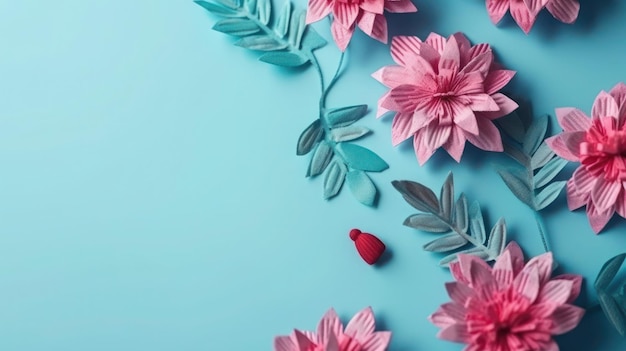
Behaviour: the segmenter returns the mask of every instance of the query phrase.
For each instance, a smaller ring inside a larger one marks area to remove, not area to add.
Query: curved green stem
[[[337,68],[328,86],[324,92],[322,94],[320,101],[321,106],[325,106],[327,96],[330,91],[334,85],[337,81],[341,74],[341,70],[343,65],[345,54],[345,52],[342,52],[339,61]]]
[[[309,56],[309,60],[310,59],[312,64],[315,68],[318,74],[320,82],[321,94],[322,97],[324,97],[326,93],[325,83],[324,80],[323,72],[316,56],[312,51]],[[320,100],[320,114],[322,113],[323,107],[323,102],[321,98]]]
[[[551,251],[549,247],[546,235],[545,225],[543,219],[539,213],[538,211],[534,211],[535,218],[541,239],[545,252],[549,252]]]

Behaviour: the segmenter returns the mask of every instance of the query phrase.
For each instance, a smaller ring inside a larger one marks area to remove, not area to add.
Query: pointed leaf
[[[269,23],[271,16],[271,1],[269,0],[257,0],[257,5],[258,17],[260,21],[261,22],[266,25]]]
[[[307,173],[306,177],[314,177],[322,173],[326,168],[330,162],[333,156],[333,152],[331,147],[325,142],[319,143],[312,156]]]
[[[568,164],[568,161],[558,157],[551,159],[543,168],[542,167],[539,171],[534,177],[534,184],[536,190],[547,184]]]
[[[535,119],[529,128],[524,139],[523,144],[523,148],[525,153],[529,155],[534,154],[537,149],[543,141],[548,129],[548,116],[542,116]]]
[[[526,168],[531,164],[531,158],[527,155],[519,148],[511,143],[504,141],[503,143],[504,153],[520,164]]]
[[[365,127],[361,126],[355,126],[354,125],[345,127],[335,128],[331,130],[331,135],[332,139],[336,142],[341,142],[354,140],[359,138],[371,132],[371,130]]]
[[[450,263],[458,261],[458,254],[462,254],[473,255],[481,259],[486,261],[493,260],[487,252],[482,249],[478,248],[471,248],[469,249],[460,251],[449,255],[440,260],[439,265],[443,267],[443,265],[447,267]]]
[[[423,248],[425,251],[436,252],[448,252],[459,248],[467,244],[467,240],[455,233],[451,233],[443,236],[432,241],[424,245]]]
[[[533,170],[535,170],[542,167],[552,159],[556,155],[548,145],[544,142],[542,142],[538,149],[534,154],[531,159],[531,166]]]
[[[416,229],[432,233],[446,233],[450,232],[450,226],[444,222],[436,216],[428,213],[422,214],[417,214],[409,216],[404,222],[403,225]]]
[[[475,200],[469,208],[470,228],[473,237],[480,243],[484,243],[486,239],[486,230],[484,225],[484,221],[479,203]]]
[[[618,303],[611,295],[604,293],[600,293],[598,296],[601,307],[606,317],[622,336],[626,335],[626,317],[620,308]]]
[[[316,32],[311,26],[307,26],[304,33],[302,40],[302,49],[311,52],[319,48],[324,47],[328,42]]]
[[[537,194],[535,198],[535,208],[537,212],[543,209],[548,206],[556,200],[564,187],[566,186],[567,182],[565,181],[559,181],[550,184]]]
[[[332,128],[347,126],[352,124],[364,116],[367,112],[367,105],[356,105],[347,107],[330,109],[326,112],[325,116],[328,123]]]
[[[492,253],[492,257],[494,258],[500,255],[504,249],[506,245],[506,239],[507,235],[505,222],[503,218],[500,218],[496,224],[492,229],[488,241],[488,248]]]
[[[323,138],[324,132],[319,118],[312,123],[303,131],[298,140],[297,147],[297,155],[304,155],[310,152],[317,143]]]
[[[397,191],[401,193],[404,199],[413,207],[423,212],[438,213],[439,209],[439,202],[434,192],[427,187],[419,183],[410,181],[392,181],[392,184]]]
[[[376,201],[377,195],[377,190],[375,186],[371,180],[364,171],[354,170],[349,172],[346,177],[346,181],[352,193],[357,200],[362,203],[368,206],[374,206]]]
[[[261,61],[279,66],[286,67],[298,67],[309,62],[309,59],[303,56],[296,54],[288,52],[271,52],[263,55],[258,59]]]
[[[602,267],[594,283],[595,289],[599,292],[604,292],[608,287],[613,280],[620,269],[623,263],[626,258],[626,252],[616,256],[607,261]]]
[[[340,153],[348,165],[352,168],[365,171],[376,172],[380,172],[388,168],[388,164],[376,154],[370,150],[354,144],[348,143],[340,143],[336,145],[336,150]]]
[[[524,125],[518,114],[514,112],[506,116],[498,119],[497,118],[496,122],[500,128],[502,130],[514,140],[519,143],[523,142],[525,134],[525,130]]]
[[[263,51],[273,51],[285,49],[287,46],[287,44],[278,42],[274,38],[264,35],[253,35],[246,37],[242,38],[236,42],[235,41],[235,45],[252,50]]]
[[[467,232],[469,224],[468,205],[465,195],[462,192],[455,205],[454,225],[458,228],[464,232]]]
[[[289,41],[296,49],[300,48],[302,37],[304,33],[306,26],[306,11],[294,11],[291,18],[291,22],[289,30]]]
[[[285,1],[280,13],[276,21],[275,28],[275,32],[283,39],[288,32],[288,30],[291,16],[292,6],[290,1]]]
[[[221,16],[228,17],[243,17],[244,15],[234,10],[214,3],[205,1],[194,1],[194,2],[208,11]]]
[[[225,0],[214,0],[216,1],[220,4],[228,8],[237,10],[240,6],[240,5],[239,1]]]
[[[250,35],[256,33],[260,30],[256,23],[247,19],[233,18],[225,19],[217,22],[213,27],[214,30],[227,34],[235,36],[245,36]]]
[[[324,189],[324,199],[329,199],[337,195],[341,189],[344,182],[346,176],[347,170],[346,166],[342,162],[335,158],[331,162],[325,175],[323,187]]]
[[[246,9],[251,15],[255,15],[257,12],[257,0],[244,0],[244,5]]]
[[[498,170],[499,174],[507,186],[513,193],[515,196],[530,207],[533,208],[533,194],[531,188],[528,184],[526,179],[519,171],[512,169],[508,170]]]
[[[452,221],[452,209],[454,202],[454,190],[453,177],[451,171],[447,177],[441,189],[440,196],[440,212],[444,218],[446,218]]]

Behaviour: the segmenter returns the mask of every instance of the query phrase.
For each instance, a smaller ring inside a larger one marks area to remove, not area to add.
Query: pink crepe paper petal
[[[363,12],[360,16],[357,23],[359,27],[365,33],[371,37],[383,43],[387,43],[388,35],[388,30],[387,23],[386,19],[384,15],[375,14],[367,12]]]
[[[391,339],[392,333],[388,331],[381,331],[379,332],[375,332],[368,337],[367,339],[362,342],[362,350],[367,351],[383,351],[387,350],[387,348]]]
[[[439,62],[439,68],[438,66],[440,72],[446,69],[456,71],[460,66],[460,53],[458,44],[455,37],[453,35],[448,41],[445,46]]]
[[[594,187],[597,180],[598,179],[583,167],[578,167],[574,172],[572,176],[573,181],[575,186],[578,193],[588,193],[590,194]]]
[[[593,231],[597,234],[601,232],[603,228],[607,225],[611,218],[613,214],[613,210],[611,209],[607,210],[603,212],[598,211],[593,203],[589,203],[587,206],[587,214],[590,225]]]
[[[351,28],[355,23],[358,16],[360,10],[358,4],[343,3],[345,2],[335,1],[333,7],[334,21],[333,23],[337,22],[341,24],[345,28]]]
[[[619,127],[623,127],[626,122],[626,84],[622,83],[619,83],[611,89],[609,93],[615,100],[618,105],[619,109]]]
[[[523,31],[527,34],[529,33],[536,19],[536,15],[533,15],[528,8],[524,3],[523,0],[511,0],[510,6],[510,10],[511,14],[515,21]]]
[[[512,241],[505,247],[505,252],[510,252],[512,265],[515,276],[524,268],[524,256],[522,251],[519,245],[516,242]]]
[[[435,150],[442,146],[448,139],[451,133],[452,128],[450,125],[444,126],[440,126],[435,123],[430,124],[416,133],[423,135],[423,140],[425,144],[426,149],[431,150]]]
[[[274,351],[297,351],[296,346],[294,342],[290,336],[279,336],[274,339]]]
[[[558,135],[547,138],[545,141],[548,146],[560,157],[570,161],[576,162],[580,161],[578,154],[572,153],[566,145],[562,138],[562,135]]]
[[[329,334],[324,344],[325,348],[324,347],[324,351],[340,351],[339,346],[339,342],[336,335],[331,333],[332,334]]]
[[[418,10],[411,0],[401,0],[397,1],[385,1],[385,10],[392,13],[410,13],[417,12]]]
[[[484,82],[485,91],[489,94],[495,94],[501,89],[509,83],[516,73],[516,71],[508,70],[494,70],[488,74]]]
[[[493,60],[493,54],[490,50],[475,57],[468,62],[463,68],[461,72],[471,72],[475,71],[480,73],[484,77],[486,77],[492,64]]]
[[[401,85],[394,88],[390,91],[389,99],[382,102],[382,106],[388,109],[400,112],[412,113],[417,107],[419,102],[424,96],[423,92],[413,85]]]
[[[480,132],[478,135],[468,134],[470,133],[465,134],[467,140],[475,146],[483,150],[499,152],[503,151],[503,147],[501,138],[500,133],[498,129],[489,119],[477,117],[477,122]]]
[[[434,33],[430,33],[428,37],[426,38],[425,43],[432,47],[433,49],[439,53],[439,55],[442,55],[444,51],[446,43],[446,38],[438,34],[433,32]]]
[[[456,162],[460,162],[465,146],[466,139],[463,132],[458,129],[460,128],[453,127],[450,136],[447,141],[443,145],[443,147],[448,153]]]
[[[511,285],[515,277],[515,273],[513,269],[513,265],[511,256],[511,252],[509,250],[505,250],[498,258],[493,267],[493,275],[500,287],[506,287]]]
[[[577,132],[564,132],[559,135],[562,142],[567,152],[563,152],[564,158],[568,155],[568,160],[578,161],[580,157],[580,145],[586,140],[585,132],[575,131]],[[557,152],[556,150],[553,151]]]
[[[409,85],[413,82],[413,78],[409,73],[407,69],[401,66],[386,66],[375,72],[372,76],[379,81],[389,88],[393,88],[397,87],[401,85]]]
[[[467,327],[462,325],[455,324],[444,328],[437,334],[438,338],[454,342],[466,343],[469,338],[467,331]]]
[[[462,305],[465,305],[469,298],[473,297],[475,294],[473,290],[463,283],[459,282],[450,282],[445,284],[446,289],[448,294],[452,301]]]
[[[551,252],[548,252],[535,257],[528,261],[527,266],[536,265],[537,267],[538,275],[541,283],[543,284],[549,280],[553,269],[553,256]]]
[[[578,109],[574,108],[557,108],[555,111],[557,119],[560,125],[564,131],[569,132],[580,131],[584,131],[588,130],[591,125],[591,120],[585,113]]]
[[[621,195],[616,202],[615,208],[617,213],[623,218],[626,218],[626,193],[625,195],[623,191]]]
[[[374,332],[375,328],[375,321],[372,309],[371,307],[367,307],[359,312],[351,319],[347,325],[345,330],[345,334],[355,339],[360,342],[364,341],[365,338]]]
[[[469,279],[464,275],[463,270],[459,261],[457,261],[455,262],[450,263],[449,268],[452,275],[456,281],[465,284],[469,284]]]
[[[359,4],[360,8],[366,12],[374,14],[383,14],[385,6],[386,1],[382,0],[364,0]]]
[[[296,344],[299,350],[307,350],[316,346],[307,336],[298,330],[295,330],[294,332]]]
[[[534,302],[537,297],[539,293],[540,286],[540,282],[538,270],[536,265],[529,266],[527,265],[516,277],[513,283],[515,290],[519,292],[524,296],[531,302]]]
[[[419,56],[420,50],[422,43],[420,39],[416,37],[412,36],[393,36],[391,43],[391,48],[390,52],[393,59],[396,63],[402,66],[406,66],[408,62],[412,61],[414,56]]]
[[[578,297],[580,293],[582,286],[582,280],[583,282],[582,276],[578,275],[570,274],[562,274],[552,278],[555,280],[566,280],[572,282],[571,290],[567,303],[571,303],[575,301]]]
[[[332,2],[328,0],[309,0],[308,7],[306,14],[306,23],[309,24],[320,20],[328,15],[332,10]]]
[[[435,313],[431,314],[428,318],[429,321],[435,325],[440,328],[445,328],[456,323],[455,319],[451,317],[445,312],[440,307]]]
[[[567,195],[567,199],[568,209],[571,211],[575,210],[587,204],[589,197],[589,193],[579,193],[576,188],[573,178],[568,180],[566,187]]]
[[[572,291],[573,282],[568,280],[553,280],[545,283],[540,292],[537,299],[537,303],[546,303],[563,304],[568,301]]]
[[[323,343],[328,339],[330,334],[339,335],[342,331],[343,327],[341,322],[339,318],[334,309],[331,309],[327,311],[320,321],[317,328],[317,336],[319,342]]]
[[[354,27],[350,27],[349,29],[344,28],[339,22],[333,21],[331,28],[331,33],[336,44],[341,51],[345,51],[350,41],[354,31]]]
[[[547,0],[524,0],[525,5],[526,5],[529,10],[533,15],[537,15],[549,1]],[[549,0],[552,1],[554,0]]]
[[[409,113],[398,112],[395,116],[392,123],[392,146],[397,146],[398,145],[415,134],[412,128],[412,115]]]
[[[442,305],[440,307],[445,314],[452,318],[456,320],[460,320],[465,318],[465,310],[464,305],[458,304],[454,302],[448,302],[450,303],[445,303]]]
[[[454,111],[453,114],[454,118],[453,119],[454,123],[465,131],[474,135],[479,133],[478,125],[474,113],[470,107],[461,104],[455,103],[450,105]]]
[[[487,0],[486,3],[488,13],[491,20],[494,24],[498,24],[504,16],[509,9],[510,0]]]
[[[516,110],[519,106],[517,103],[507,96],[501,93],[491,94],[492,99],[496,102],[499,107],[499,111],[485,111],[478,114],[482,117],[487,119],[492,120],[503,117],[507,115]]]
[[[470,100],[468,106],[472,111],[481,112],[489,112],[500,111],[500,107],[496,101],[489,95],[485,93],[481,94],[470,94],[466,97]]]
[[[471,47],[469,51],[469,55],[468,60],[471,60],[480,55],[487,52],[491,51],[491,48],[489,44],[484,43],[480,43]]]
[[[578,325],[584,314],[585,310],[579,307],[571,305],[563,305],[556,309],[553,315],[553,326],[551,330],[552,334],[558,335],[563,334],[572,330]]]
[[[623,188],[621,182],[610,181],[599,178],[592,189],[591,196],[593,202],[597,208],[598,211],[602,212],[614,208],[615,203]]]
[[[422,165],[435,153],[436,149],[431,149],[427,147],[424,142],[423,138],[424,133],[415,133],[413,143],[415,153],[419,164]]]
[[[578,0],[550,0],[546,7],[549,12],[557,19],[562,22],[570,24],[574,22],[577,18],[580,10],[580,5]]]
[[[614,98],[606,92],[602,91],[597,97],[593,105],[591,114],[592,118],[613,117],[617,118],[619,115],[619,108]]]
[[[475,288],[475,287],[471,285],[472,278],[471,277],[471,272],[470,270],[473,264],[480,265],[487,271],[491,271],[491,267],[487,265],[484,261],[477,257],[473,255],[461,254],[457,254],[458,261],[463,279],[470,287]]]

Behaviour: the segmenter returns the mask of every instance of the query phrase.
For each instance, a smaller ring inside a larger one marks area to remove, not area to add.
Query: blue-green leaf
[[[516,197],[529,206],[533,209],[533,194],[531,188],[528,183],[523,174],[515,169],[511,169],[509,170],[498,170],[499,174],[507,186],[513,193]]]
[[[516,112],[512,112],[512,113],[504,117],[497,119],[496,122],[504,132],[512,138],[519,143],[523,143],[525,128],[523,123],[519,116]]]
[[[443,236],[432,241],[424,245],[423,248],[425,251],[436,252],[446,252],[454,250],[459,248],[467,244],[467,240],[455,233],[451,233]]]
[[[330,162],[333,156],[333,152],[331,147],[325,142],[319,143],[312,156],[307,173],[306,177],[313,177],[318,175],[322,173],[326,168]]]
[[[392,181],[392,184],[397,191],[400,192],[404,199],[413,207],[423,212],[438,213],[439,209],[439,201],[435,193],[429,188],[419,183],[411,181],[396,181]]]
[[[247,19],[233,18],[225,19],[217,22],[213,27],[214,30],[227,34],[237,36],[247,36],[256,33],[261,29],[254,22]]]
[[[538,189],[549,183],[563,168],[567,165],[568,161],[558,157],[551,159],[543,168],[542,167],[539,171],[534,177],[534,185],[535,189]]]
[[[275,28],[275,32],[283,39],[288,32],[292,8],[290,1],[285,1],[280,13],[276,21]]]
[[[431,233],[446,233],[450,232],[450,227],[444,222],[436,216],[432,214],[427,213],[418,214],[412,215],[405,219],[403,225],[416,229],[424,231]]]
[[[341,142],[354,140],[359,138],[371,132],[371,130],[365,127],[361,126],[355,126],[354,125],[345,127],[335,128],[331,130],[331,135],[332,139],[336,142]]]
[[[286,67],[297,67],[306,64],[309,60],[309,59],[300,55],[288,52],[271,52],[263,55],[258,59],[261,61],[279,66]]]
[[[594,283],[594,288],[599,292],[607,291],[606,290],[617,274],[626,258],[626,253],[622,253],[612,258],[605,263],[602,267]]]
[[[353,124],[361,118],[366,115],[367,111],[367,105],[357,105],[353,106],[329,109],[326,113],[325,116],[328,123],[332,128],[347,126]]]
[[[364,171],[354,170],[349,172],[346,177],[346,181],[354,197],[360,202],[368,206],[374,206],[376,201],[377,195],[377,190],[375,186],[371,180]]]
[[[535,170],[542,167],[546,164],[556,155],[548,145],[544,141],[532,156],[531,161],[531,166],[533,170]]]
[[[328,42],[318,34],[311,26],[307,26],[304,33],[302,40],[302,49],[306,50],[311,52],[319,48],[324,47]]]
[[[293,12],[291,19],[291,24],[289,30],[289,41],[296,49],[300,48],[302,37],[304,33],[306,26],[306,12],[304,11]]]
[[[320,141],[324,134],[324,131],[321,125],[321,121],[318,119],[312,123],[303,131],[298,140],[297,147],[297,155],[304,155],[310,152],[316,144]]]
[[[520,149],[518,147],[507,141],[503,142],[504,153],[513,159],[521,165],[525,167],[529,166],[531,162],[531,158],[527,155]]]
[[[234,10],[211,2],[205,1],[194,1],[194,2],[208,11],[213,13],[219,15],[227,17],[243,17],[244,15]]]
[[[261,23],[265,24],[266,25],[270,22],[271,14],[271,1],[269,0],[257,0],[257,5],[258,17]]]
[[[479,203],[476,201],[474,201],[469,209],[470,229],[473,236],[479,243],[484,243],[486,239],[486,230],[484,225],[484,221]]]
[[[236,42],[235,41],[235,45],[252,50],[263,51],[273,51],[285,49],[288,46],[284,43],[279,42],[273,38],[269,36],[263,35],[253,35],[246,37],[242,38]]]
[[[539,211],[550,205],[552,203],[557,199],[560,193],[565,186],[567,182],[565,181],[557,181],[559,182],[554,182],[550,184],[537,194],[535,198],[535,210]]]
[[[462,231],[467,232],[469,224],[468,206],[466,197],[462,192],[457,201],[455,207],[454,224]]]
[[[324,191],[324,199],[329,199],[337,195],[341,189],[344,182],[346,176],[347,170],[346,166],[342,162],[335,158],[331,162],[325,175],[323,187]]]
[[[244,5],[246,9],[251,15],[255,15],[257,12],[257,0],[244,0]]]
[[[501,217],[492,229],[488,239],[488,249],[491,251],[492,257],[496,257],[500,255],[503,251],[505,247],[507,235],[505,221]]]
[[[527,132],[523,142],[523,148],[526,154],[530,155],[534,154],[543,141],[545,136],[547,132],[549,117],[544,115],[538,118],[536,118],[530,126]]]
[[[469,249],[463,250],[449,255],[440,260],[439,265],[442,266],[447,266],[451,263],[458,261],[458,254],[462,254],[471,255],[475,256],[483,260],[489,260],[494,259],[486,251],[481,248],[474,247]]]
[[[374,172],[380,172],[388,168],[388,164],[376,154],[370,150],[354,144],[348,143],[339,143],[336,147],[338,152],[340,153],[348,165],[352,168],[359,170]]]
[[[454,204],[454,186],[452,173],[450,172],[447,177],[441,189],[440,196],[440,212],[443,217],[452,220],[452,208]]]
[[[605,293],[599,293],[598,298],[602,309],[605,315],[616,329],[622,336],[626,335],[626,317],[614,297],[609,294]]]

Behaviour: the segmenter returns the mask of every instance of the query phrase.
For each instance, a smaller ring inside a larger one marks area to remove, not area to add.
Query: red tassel
[[[379,260],[386,248],[383,242],[375,236],[371,234],[367,233],[363,233],[358,229],[352,229],[349,234],[350,238],[355,242],[356,249],[365,262],[371,265],[375,264]]]

